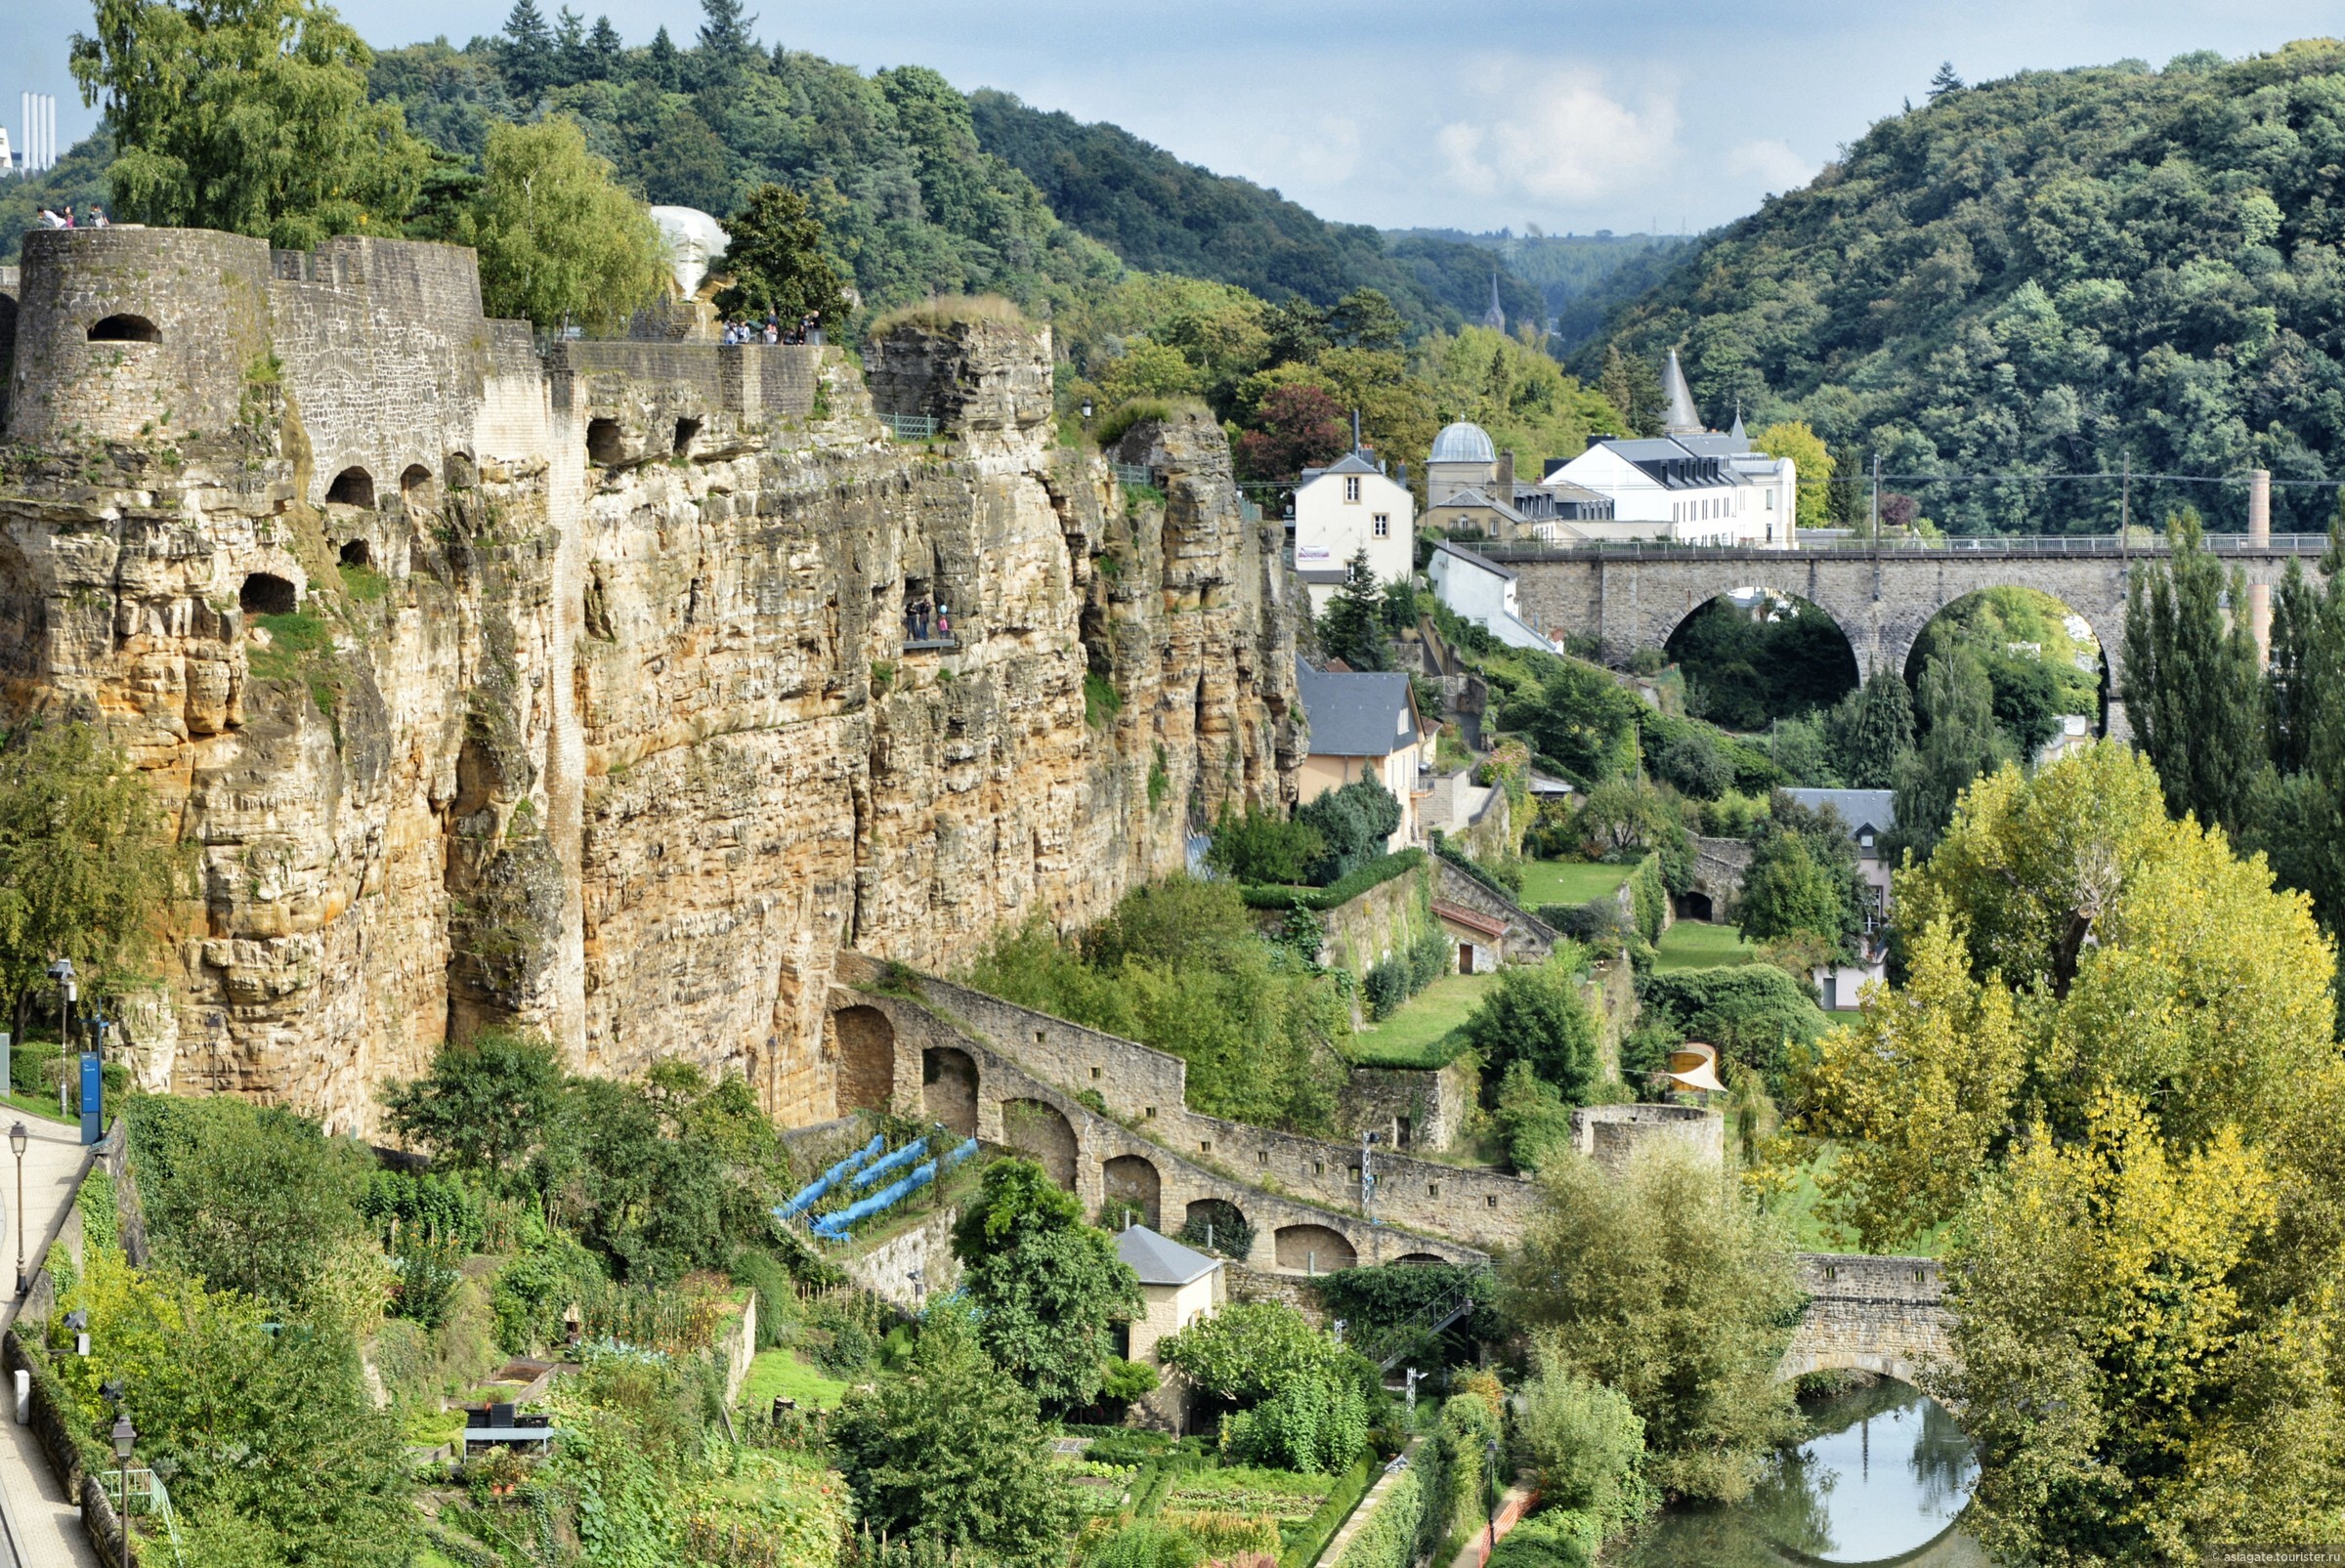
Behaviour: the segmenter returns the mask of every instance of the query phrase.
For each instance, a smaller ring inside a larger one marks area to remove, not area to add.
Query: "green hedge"
[[[1632,893],[1636,925],[1648,943],[1657,943],[1663,932],[1668,907],[1668,894],[1658,855],[1648,855],[1639,863],[1626,882]]]
[[[1364,1459],[1343,1474],[1319,1508],[1306,1523],[1295,1542],[1280,1555],[1278,1568],[1304,1568],[1313,1564],[1368,1489],[1373,1472],[1370,1462]]]
[[[1415,1558],[1418,1536],[1424,1513],[1425,1493],[1421,1478],[1413,1468],[1400,1474],[1352,1537],[1341,1556],[1335,1560],[1335,1568],[1409,1568]]]
[[[1325,911],[1424,865],[1424,851],[1413,847],[1382,857],[1357,868],[1325,888],[1273,885],[1254,885],[1243,888],[1243,898],[1249,907],[1261,910],[1299,909]]]

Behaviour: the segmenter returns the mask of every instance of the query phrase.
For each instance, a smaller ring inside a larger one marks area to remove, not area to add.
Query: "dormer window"
[[[1344,502],[1349,503],[1358,503],[1361,498],[1361,479],[1355,475],[1344,477]]]

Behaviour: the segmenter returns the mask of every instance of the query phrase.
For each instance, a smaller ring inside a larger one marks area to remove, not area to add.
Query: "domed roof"
[[[648,210],[668,249],[670,264],[680,295],[692,296],[713,262],[724,254],[730,238],[716,218],[704,212],[682,206],[655,205]]]
[[[1461,421],[1449,425],[1440,432],[1432,445],[1428,462],[1492,463],[1496,461],[1495,447],[1488,434],[1472,422]]]

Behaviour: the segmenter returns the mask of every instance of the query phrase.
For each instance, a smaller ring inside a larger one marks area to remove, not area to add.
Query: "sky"
[[[758,35],[866,68],[926,64],[964,89],[991,86],[1086,120],[1110,120],[1192,162],[1269,185],[1327,218],[1386,227],[1696,233],[1752,210],[1765,194],[1796,188],[1871,124],[1923,96],[1941,60],[1973,83],[2017,72],[2213,49],[2234,58],[2345,28],[2335,5],[2303,0],[1883,3],[1878,0],[1692,0],[1662,6],[1647,0],[1484,0],[1477,6],[1399,0],[998,0],[985,6],[926,0],[786,7],[765,0]],[[94,125],[64,67],[67,37],[89,21],[89,0],[0,0],[0,117],[18,138],[20,90],[54,92],[63,146]],[[508,0],[347,0],[340,10],[377,47],[493,30]],[[682,43],[698,24],[698,9],[649,0],[574,0],[590,18],[604,7],[631,45],[664,22]]]

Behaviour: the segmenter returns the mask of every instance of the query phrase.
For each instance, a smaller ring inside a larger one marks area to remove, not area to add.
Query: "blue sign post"
[[[100,1054],[95,1050],[85,1050],[80,1054],[81,1111],[81,1140],[84,1145],[96,1145],[103,1137],[103,1082]]]

